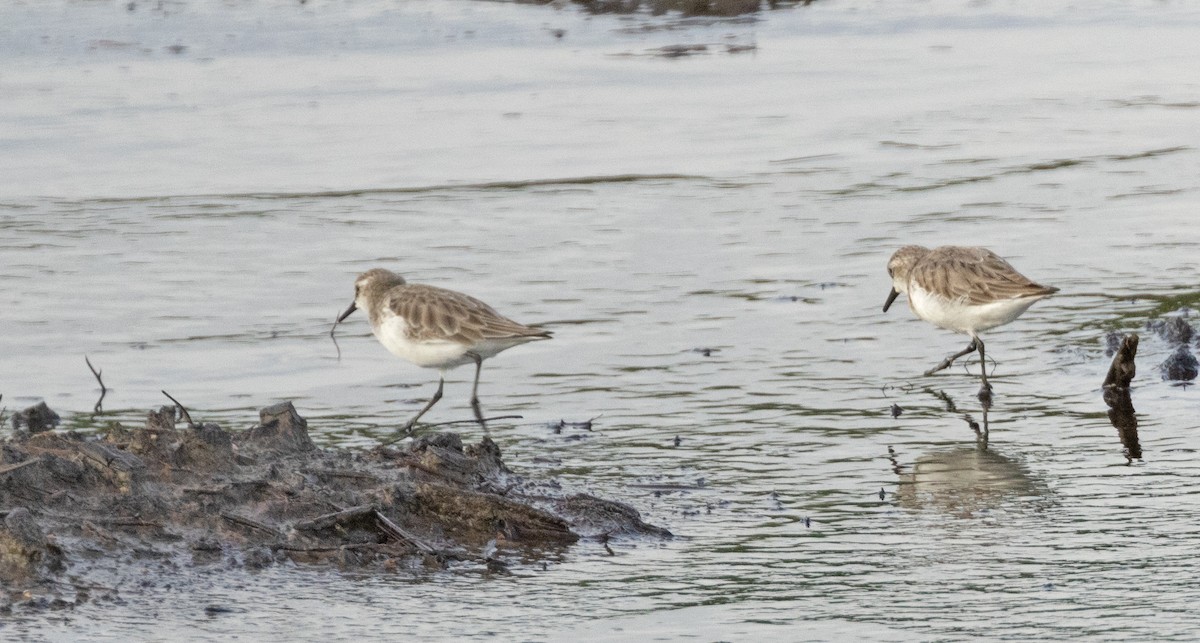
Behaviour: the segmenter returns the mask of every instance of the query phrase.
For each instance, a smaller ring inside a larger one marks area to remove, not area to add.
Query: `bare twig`
[[[181,418],[185,420],[188,424],[190,428],[196,426],[186,408],[172,396],[164,390],[160,391],[174,403],[179,411]]]
[[[429,554],[436,554],[437,550],[414,535],[410,532],[402,528],[382,514],[377,508],[374,512],[378,525],[382,531],[396,539],[406,541],[415,546],[424,553]]]
[[[221,517],[230,522],[245,527],[258,530],[277,538],[281,535],[277,530],[266,524],[246,517],[237,515],[229,512],[221,512]]]
[[[316,554],[340,551],[344,550],[379,549],[380,545],[376,543],[368,543],[346,544],[330,546],[314,546],[312,547],[300,546],[284,543],[278,543],[269,546],[275,550],[300,553],[314,553]]]
[[[340,348],[336,340],[334,333],[339,322],[340,321],[336,320],[330,330],[329,335],[334,344],[337,351],[337,360],[340,362],[341,357]]]
[[[303,531],[320,531],[342,523],[350,522],[372,514],[375,510],[372,505],[362,505],[319,516],[310,520],[299,522],[294,525],[295,529]]]
[[[97,380],[101,388],[101,394],[94,407],[94,413],[102,413],[102,402],[107,392],[107,390],[101,378],[102,371],[98,371],[90,362],[90,361],[85,354],[85,362]]]
[[[0,475],[5,475],[26,467],[37,463],[41,461],[41,457],[36,457],[14,464],[0,467]]]

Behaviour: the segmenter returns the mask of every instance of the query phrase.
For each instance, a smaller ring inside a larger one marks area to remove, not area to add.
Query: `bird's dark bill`
[[[887,312],[888,310],[900,293],[894,288],[892,288],[888,297],[883,307],[883,312]]]
[[[349,307],[337,318],[336,322],[339,323],[341,322],[351,314],[357,310],[356,303],[351,303]]]

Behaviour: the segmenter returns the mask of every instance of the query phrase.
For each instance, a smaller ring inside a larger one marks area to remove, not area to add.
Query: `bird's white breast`
[[[407,335],[408,326],[403,318],[386,310],[377,326],[373,326],[373,333],[389,352],[418,366],[429,368],[446,369],[473,362],[473,358],[466,355],[472,347],[446,339],[436,339],[414,340]]]
[[[980,304],[971,304],[963,299],[950,299],[925,290],[915,283],[909,283],[908,296],[911,309],[919,317],[942,328],[965,334],[972,335],[1013,321],[1041,297],[1027,297],[1003,299]]]

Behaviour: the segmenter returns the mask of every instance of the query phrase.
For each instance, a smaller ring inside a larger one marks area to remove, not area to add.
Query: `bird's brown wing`
[[[419,341],[431,341],[442,340],[471,345],[486,339],[497,339],[523,337],[550,337],[549,332],[521,324],[502,316],[486,303],[462,293],[431,286],[412,284],[396,288],[389,298],[387,305],[392,313],[404,319],[408,338]]]
[[[948,299],[963,301],[975,305],[1008,299],[1048,295],[1057,292],[1058,288],[1042,286],[1022,275],[1005,260],[988,249],[980,247],[951,247],[935,248],[914,266],[910,275],[910,280],[917,282],[925,289]]]

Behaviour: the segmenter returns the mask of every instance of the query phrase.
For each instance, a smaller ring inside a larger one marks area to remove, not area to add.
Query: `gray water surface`
[[[122,600],[3,616],[0,636],[56,640],[205,639],[792,640],[1130,639],[1193,640],[1199,637],[1200,468],[1191,438],[1198,429],[1196,389],[1163,381],[1156,368],[1174,349],[1144,329],[1145,322],[1197,306],[1200,11],[1180,3],[1100,3],[1086,9],[1029,2],[817,3],[730,22],[587,15],[576,9],[471,2],[225,3],[38,3],[0,6],[0,404],[11,412],[45,399],[75,429],[113,420],[137,423],[170,392],[202,420],[242,429],[270,402],[292,399],[323,446],[364,449],[389,436],[433,391],[437,376],[389,356],[357,315],[339,328],[341,360],[327,334],[361,270],[378,266],[483,298],[509,317],[553,329],[555,340],[518,347],[485,363],[480,394],[487,414],[525,416],[491,428],[514,472],[628,502],[679,537],[671,541],[584,542],[542,563],[509,553],[515,574],[500,578],[471,569],[372,576],[278,566],[257,573],[220,564],[179,569],[145,590],[116,571]],[[988,451],[981,451],[966,418],[981,421],[976,361],[924,378],[921,373],[968,341],[919,321],[903,305],[883,314],[889,253],[902,244],[985,244],[1060,293],[987,337],[995,394]],[[1134,388],[1143,458],[1128,459],[1101,396],[1108,331],[1143,333]],[[430,423],[469,419],[470,368],[453,371]],[[91,412],[98,393],[85,353],[111,388],[98,418]],[[664,59],[656,47],[707,43],[698,56]],[[554,424],[594,419],[592,430]],[[237,609],[207,616],[212,603]]]

